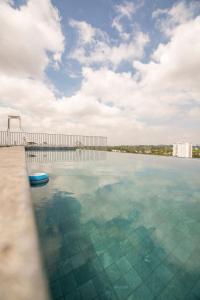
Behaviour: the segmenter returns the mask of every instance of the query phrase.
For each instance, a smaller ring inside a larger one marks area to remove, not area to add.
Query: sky
[[[6,130],[8,115],[21,115],[23,129],[42,132],[57,132],[75,134],[108,136],[108,144],[169,144],[181,141],[187,141],[196,144],[200,144],[200,0],[170,0],[66,0],[0,0],[0,130]],[[13,130],[18,129],[13,121]]]

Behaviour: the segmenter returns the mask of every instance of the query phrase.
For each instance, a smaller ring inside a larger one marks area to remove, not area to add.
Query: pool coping
[[[1,299],[8,300],[49,300],[50,298],[48,291],[47,284],[42,265],[38,238],[30,192],[25,155],[25,148],[22,146],[16,146],[12,147],[0,147],[0,171],[1,175],[0,184],[0,265],[0,291]]]

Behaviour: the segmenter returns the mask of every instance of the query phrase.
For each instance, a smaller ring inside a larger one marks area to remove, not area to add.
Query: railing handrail
[[[72,147],[77,146],[75,147],[86,146],[103,146],[107,145],[107,137],[103,136],[96,136],[80,135],[57,133],[36,132],[20,131],[14,131],[0,130],[0,145],[42,145],[44,148],[44,145],[51,145],[59,146],[63,145]]]

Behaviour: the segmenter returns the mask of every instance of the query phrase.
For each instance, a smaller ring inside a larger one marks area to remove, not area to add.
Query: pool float
[[[47,173],[34,173],[30,175],[29,176],[29,180],[31,185],[38,185],[45,184],[49,181],[49,177]]]

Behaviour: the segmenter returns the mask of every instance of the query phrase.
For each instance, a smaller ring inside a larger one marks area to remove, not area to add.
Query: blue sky
[[[199,143],[200,113],[200,90],[199,86],[200,50],[200,1],[175,0],[129,0],[125,1],[103,0],[75,0],[71,1],[55,0],[0,0],[0,37],[3,42],[0,51],[0,127],[5,128],[7,114],[13,113],[22,115],[24,127],[32,130],[57,131],[80,134],[107,135],[111,144],[148,144],[171,143],[182,140]]]
[[[113,38],[113,44],[121,42],[117,31],[112,26],[112,20],[116,17],[116,13],[114,9],[115,5],[121,5],[124,1],[98,0],[89,0],[83,1],[79,0],[71,1],[55,0],[51,2],[60,10],[62,29],[66,39],[66,48],[63,57],[63,63],[58,71],[56,71],[52,68],[48,68],[47,71],[48,76],[54,83],[61,93],[69,95],[76,91],[80,87],[81,81],[81,69],[82,65],[69,58],[68,55],[73,50],[76,45],[76,34],[74,29],[69,25],[70,19],[73,19],[81,21],[86,21],[94,27],[98,28],[107,33],[112,40]],[[158,8],[163,9],[171,8],[171,4],[179,1],[172,1],[168,0],[164,1],[160,0],[155,1],[151,0],[146,0],[144,4],[137,10],[137,14],[134,14],[131,19],[123,18],[122,22],[129,33],[132,30],[131,23],[135,24],[135,26],[139,26],[143,32],[148,32],[150,38],[150,42],[146,49],[144,57],[142,57],[142,61],[148,61],[153,51],[160,42],[165,39],[156,27],[156,20],[152,18],[152,12]],[[123,62],[118,71],[128,71],[133,72],[133,70],[129,63]],[[71,78],[70,75],[71,71],[77,74],[78,78]],[[143,1],[128,1],[134,5],[135,3]]]

